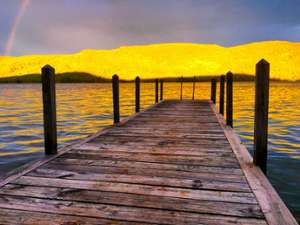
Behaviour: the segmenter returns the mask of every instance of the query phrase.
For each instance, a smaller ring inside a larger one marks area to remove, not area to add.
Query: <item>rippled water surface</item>
[[[271,83],[270,94],[268,176],[274,186],[293,212],[298,215],[300,214],[300,84],[290,83]],[[41,90],[41,84],[1,84],[0,89],[0,176],[24,163],[41,156],[43,152],[43,136]],[[60,146],[71,142],[95,132],[108,125],[112,124],[112,107],[111,84],[57,84],[57,93],[58,134]],[[234,126],[249,150],[253,152],[253,123],[254,87],[253,83],[234,83]],[[127,83],[120,86],[121,106],[121,116],[125,117],[134,114],[134,84]],[[150,83],[141,83],[141,107],[145,108],[154,103],[154,85]],[[179,98],[180,83],[165,83],[164,88],[164,98]],[[198,83],[196,87],[196,99],[210,98],[210,83]],[[184,98],[191,98],[191,83],[184,83]]]

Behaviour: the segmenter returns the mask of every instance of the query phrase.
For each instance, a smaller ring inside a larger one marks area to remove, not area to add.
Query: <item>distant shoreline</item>
[[[112,79],[109,79],[82,72],[71,72],[69,73],[61,73],[56,75],[56,82],[59,83],[110,83]],[[41,83],[41,74],[29,74],[27,75],[15,76],[0,78],[0,83]],[[184,77],[182,78],[184,82],[191,82],[195,80],[198,82],[202,82],[209,81],[214,78],[219,79],[220,76],[210,76],[208,75],[200,76]],[[234,74],[234,81],[245,82],[254,81],[255,77],[253,75],[243,74]],[[181,76],[175,77],[169,77],[167,76],[162,78],[157,78],[163,80],[167,82],[181,82]],[[292,81],[275,79],[271,79],[271,81],[280,82],[296,83],[300,81]],[[156,78],[148,78],[146,79],[140,79],[146,83],[155,81]],[[121,78],[120,82],[129,83],[134,81],[132,80],[122,80]]]

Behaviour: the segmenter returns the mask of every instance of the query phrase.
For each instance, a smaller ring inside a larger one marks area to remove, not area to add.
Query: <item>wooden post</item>
[[[140,110],[140,78],[137,76],[135,80],[135,87],[136,85],[135,90],[135,94],[136,98],[135,96],[136,106],[136,112],[137,114]]]
[[[43,103],[44,131],[44,138],[45,154],[48,155],[56,154],[57,152],[57,135],[56,112],[56,102],[55,79],[55,69],[48,65],[47,65],[42,68],[42,87],[43,99]]]
[[[216,79],[212,79],[211,82],[211,99],[214,104],[216,104]]]
[[[163,98],[163,81],[161,78],[160,83],[160,99],[162,102]]]
[[[260,167],[265,174],[267,170],[267,162],[268,140],[268,116],[269,94],[269,80],[270,66],[268,62],[263,59],[256,66],[255,92],[255,113],[254,136],[254,157],[253,155],[254,164]]]
[[[159,97],[159,81],[157,78],[155,81],[155,103],[158,103]]]
[[[192,100],[196,99],[195,98],[195,77],[194,75],[193,83],[193,87],[192,96]]]
[[[233,127],[233,74],[230,72],[228,72],[226,76],[226,124],[231,127]]]
[[[118,123],[120,122],[120,118],[119,101],[119,77],[116,75],[115,74],[112,78],[112,82],[113,96],[113,107],[114,119],[114,123]]]
[[[219,110],[222,115],[224,115],[224,91],[225,77],[223,74],[220,78],[220,99],[219,106]]]
[[[181,87],[180,96],[180,100],[184,99],[183,98],[183,77],[181,77]]]

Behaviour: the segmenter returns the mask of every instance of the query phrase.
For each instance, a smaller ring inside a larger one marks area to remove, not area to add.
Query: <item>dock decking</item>
[[[0,183],[0,224],[66,224],[70,225],[81,224],[212,224],[216,225],[227,224],[298,224],[261,171],[252,164],[251,157],[231,128],[225,126],[223,117],[218,114],[210,101],[184,101],[168,100],[160,103],[116,125],[102,131],[77,144],[63,148],[56,156],[48,156],[29,166],[23,168]]]

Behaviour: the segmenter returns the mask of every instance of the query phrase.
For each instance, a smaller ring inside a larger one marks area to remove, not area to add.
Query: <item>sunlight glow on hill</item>
[[[72,72],[86,72],[109,79],[114,74],[118,74],[123,79],[133,79],[137,74],[144,78],[175,77],[181,76],[208,75],[218,75],[223,74],[230,70],[234,73],[255,74],[255,65],[262,57],[271,63],[271,77],[284,80],[300,80],[300,43],[295,43],[279,41],[268,41],[248,44],[232,47],[224,47],[216,45],[179,43],[169,44],[159,44],[143,46],[131,46],[110,50],[84,50],[76,54],[68,55],[37,55],[13,57],[5,56],[0,56],[0,77],[6,77],[40,73],[40,68],[46,64],[50,64],[56,68],[57,73]]]

